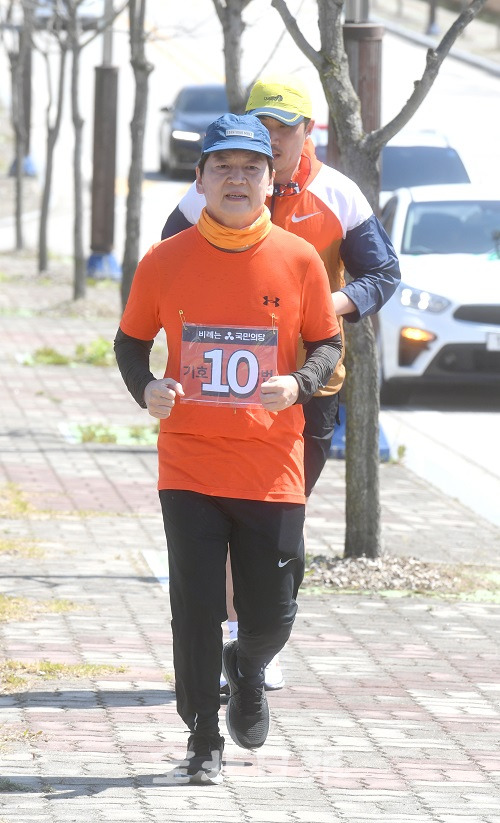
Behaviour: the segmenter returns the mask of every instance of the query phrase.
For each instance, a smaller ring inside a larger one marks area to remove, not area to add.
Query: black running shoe
[[[240,677],[238,673],[237,658],[238,640],[232,640],[223,646],[222,663],[223,672],[230,688],[230,695],[226,712],[226,725],[232,740],[238,745],[246,749],[258,748],[263,745],[268,735],[270,719],[268,705],[263,682],[258,686],[250,685],[248,678]]]
[[[186,758],[171,773],[173,780],[178,783],[218,784],[222,782],[221,768],[224,745],[224,738],[217,734],[210,735],[199,732],[195,732],[190,735],[188,739]]]

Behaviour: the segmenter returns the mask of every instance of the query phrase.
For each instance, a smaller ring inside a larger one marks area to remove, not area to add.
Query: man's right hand
[[[148,383],[144,391],[144,398],[149,414],[155,418],[160,419],[165,419],[169,417],[176,400],[176,396],[184,396],[184,391],[181,384],[170,378],[165,378],[158,380],[154,380]]]

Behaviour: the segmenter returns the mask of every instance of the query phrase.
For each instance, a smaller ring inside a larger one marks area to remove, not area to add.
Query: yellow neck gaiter
[[[268,234],[272,227],[270,212],[267,206],[263,206],[263,210],[261,214],[253,224],[243,229],[234,229],[222,225],[209,216],[204,207],[197,224],[197,228],[205,239],[214,246],[226,250],[241,250],[251,246],[264,239]]]

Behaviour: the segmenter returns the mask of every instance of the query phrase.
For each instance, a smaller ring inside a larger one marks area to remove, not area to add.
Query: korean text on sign
[[[183,323],[180,380],[186,396],[181,401],[233,406],[262,406],[259,397],[260,384],[277,373],[278,328],[231,326],[212,326]]]

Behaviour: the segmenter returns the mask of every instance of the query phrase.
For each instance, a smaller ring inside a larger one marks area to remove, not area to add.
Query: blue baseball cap
[[[234,149],[241,149],[261,153],[271,158],[273,157],[269,132],[256,116],[250,115],[237,115],[230,113],[223,115],[208,126],[202,149],[202,154],[218,151]]]

